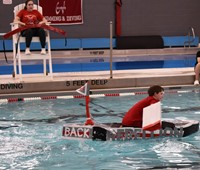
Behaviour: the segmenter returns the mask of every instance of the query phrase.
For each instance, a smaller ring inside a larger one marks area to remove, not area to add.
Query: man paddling
[[[131,107],[130,109],[125,115],[122,121],[122,126],[125,127],[137,127],[142,128],[143,110],[145,107],[150,106],[150,105],[158,102],[161,101],[164,96],[164,88],[158,85],[154,85],[148,89],[148,94],[149,96],[141,100]]]

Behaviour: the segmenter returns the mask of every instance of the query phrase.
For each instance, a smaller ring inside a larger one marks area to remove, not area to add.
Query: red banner
[[[83,23],[82,4],[82,0],[39,0],[39,4],[43,9],[43,14],[48,21],[49,22],[51,22],[51,24],[63,24],[61,25],[68,24],[66,25],[73,24],[81,24]]]

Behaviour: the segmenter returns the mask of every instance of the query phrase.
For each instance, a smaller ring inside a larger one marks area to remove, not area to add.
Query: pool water
[[[108,141],[76,140],[68,140],[62,138],[62,128],[65,123],[85,123],[85,102],[83,98],[79,99],[65,99],[43,100],[37,100],[12,103],[0,103],[0,124],[14,126],[9,128],[0,130],[0,170],[56,170],[116,170],[121,169],[125,170],[140,169],[179,169],[183,168],[190,169],[200,169],[200,131],[188,137],[180,139],[174,138],[163,138],[126,141]],[[125,112],[136,102],[147,95],[128,95],[130,96],[110,97],[101,97],[93,98],[91,95],[90,111],[96,121],[100,123],[107,122],[120,122]],[[200,120],[200,93],[196,92],[183,92],[181,93],[166,93],[162,103],[162,118],[190,119]]]

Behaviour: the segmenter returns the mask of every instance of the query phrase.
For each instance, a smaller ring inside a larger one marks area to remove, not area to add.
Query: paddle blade
[[[158,102],[156,103],[144,108],[143,111],[143,123],[142,128],[143,130],[147,130],[152,131],[157,130],[161,128],[161,104],[162,103]]]

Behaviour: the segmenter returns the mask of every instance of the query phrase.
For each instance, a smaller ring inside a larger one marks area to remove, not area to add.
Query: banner
[[[12,0],[3,0],[3,4],[8,4],[8,5],[12,4]]]
[[[53,24],[57,24],[56,25],[60,24],[64,25],[79,24],[83,24],[82,4],[82,0],[39,0],[39,4],[43,9],[43,14],[49,23],[50,21],[52,25]]]

